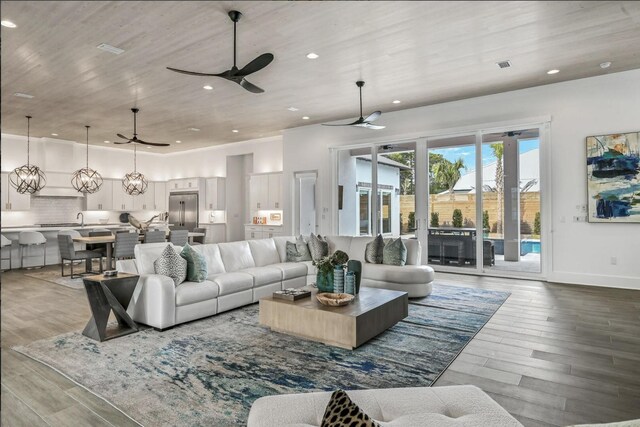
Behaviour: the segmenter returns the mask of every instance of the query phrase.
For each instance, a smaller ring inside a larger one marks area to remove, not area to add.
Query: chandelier
[[[30,164],[30,122],[31,116],[26,116],[28,123],[27,148],[27,163],[24,165],[16,168],[9,174],[10,184],[21,194],[32,194],[41,190],[46,184],[46,177],[43,171],[39,167]]]
[[[136,167],[136,163],[137,143],[134,142],[134,171],[130,173],[126,174],[122,181],[122,186],[125,192],[133,196],[144,194],[148,187],[148,183],[146,177],[141,173],[137,172]]]
[[[99,173],[88,166],[88,157],[89,149],[88,145],[89,139],[89,126],[85,126],[87,131],[86,144],[86,167],[75,171],[72,176],[71,181],[72,185],[78,192],[91,194],[99,191],[103,182],[103,179]]]

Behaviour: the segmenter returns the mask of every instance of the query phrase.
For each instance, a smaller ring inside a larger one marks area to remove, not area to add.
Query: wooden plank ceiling
[[[2,27],[1,86],[2,132],[26,135],[26,114],[33,115],[31,135],[85,141],[84,124],[92,125],[91,143],[102,144],[104,140],[114,141],[116,133],[132,134],[131,106],[139,106],[139,138],[151,141],[172,143],[169,148],[152,148],[157,152],[176,151],[275,135],[288,128],[357,116],[358,104],[356,79],[367,81],[363,92],[365,112],[396,110],[632,69],[640,67],[640,2],[313,2],[63,1],[2,1],[2,17],[18,25],[13,29]],[[263,94],[253,94],[223,79],[188,76],[167,71],[167,66],[205,72],[222,72],[232,65],[232,24],[226,12],[236,8],[245,14],[238,25],[238,62],[240,67],[260,54],[271,51],[276,57],[272,64],[248,79],[267,91]],[[126,50],[118,56],[95,48],[103,42]],[[495,62],[509,59],[514,66],[500,70]],[[33,95],[32,99],[15,98],[16,91]],[[316,60],[305,58],[310,51],[320,55]],[[610,60],[612,66],[605,70],[598,64]],[[546,75],[547,69],[561,69],[559,74]],[[212,85],[214,90],[203,90],[204,85]],[[292,106],[300,110],[293,112],[286,109]]]

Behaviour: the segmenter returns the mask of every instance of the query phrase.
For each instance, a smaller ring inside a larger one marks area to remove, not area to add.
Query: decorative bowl
[[[352,302],[355,297],[353,295],[342,293],[318,293],[316,296],[317,300],[322,304],[328,306],[342,306],[347,305]]]

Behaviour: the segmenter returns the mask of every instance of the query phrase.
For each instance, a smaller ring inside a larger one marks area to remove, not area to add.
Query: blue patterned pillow
[[[407,254],[407,250],[401,238],[399,238],[389,243],[384,246],[383,253],[383,264],[388,265],[394,265],[403,266],[406,264]]]
[[[177,286],[185,280],[187,271],[187,261],[175,252],[171,244],[168,244],[158,259],[154,260],[154,270],[156,274],[168,276],[174,281],[174,285]]]
[[[186,276],[188,281],[197,282],[202,282],[207,278],[208,272],[206,260],[204,256],[197,252],[187,243],[183,248],[179,255],[187,261],[187,274]]]

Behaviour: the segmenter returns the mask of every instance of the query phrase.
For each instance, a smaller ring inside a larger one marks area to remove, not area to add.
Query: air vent
[[[508,61],[501,61],[496,63],[497,66],[502,69],[506,68],[510,68],[511,66],[511,65],[510,61],[506,60]]]
[[[103,43],[99,45],[98,44],[97,48],[102,50],[108,52],[118,55],[124,52],[124,50],[105,43]]]
[[[31,99],[35,97],[32,95],[27,94],[18,92],[13,94],[15,96],[20,98]]]

